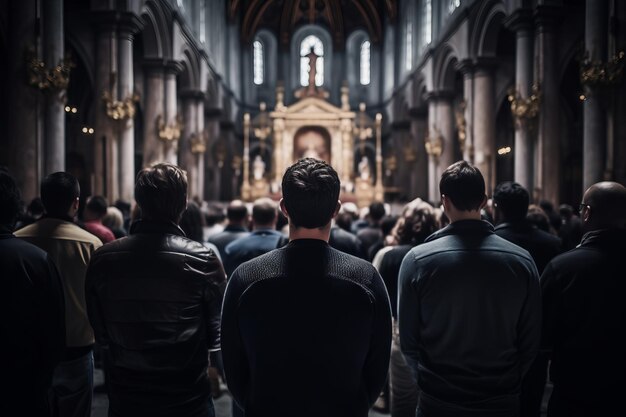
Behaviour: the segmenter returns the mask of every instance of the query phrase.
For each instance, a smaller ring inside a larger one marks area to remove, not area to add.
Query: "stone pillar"
[[[439,181],[437,167],[439,163],[438,156],[430,153],[428,157],[428,200],[437,205],[440,200],[438,185]],[[430,97],[428,100],[428,126],[427,130],[428,134],[428,138],[431,142],[435,139],[437,131],[436,121],[437,115],[437,104],[434,98]],[[422,146],[426,145],[424,141],[421,145]]]
[[[113,42],[115,38],[115,32],[112,24],[103,19],[100,23],[96,36],[96,59],[95,82],[94,109],[95,116],[94,153],[94,175],[93,182],[94,186],[93,191],[94,195],[107,195],[111,192],[108,179],[112,174],[109,170],[110,162],[108,148],[108,144],[113,138],[113,131],[111,121],[106,113],[106,108],[103,102],[103,95],[106,93],[116,96],[116,92],[112,91],[111,80],[111,73],[113,69],[112,54],[113,56]]]
[[[412,146],[414,150],[414,160],[406,162],[409,164],[410,180],[411,189],[409,194],[425,199],[429,198],[428,189],[428,157],[424,145],[424,141],[428,131],[428,113],[427,109],[417,109],[411,112],[411,120],[410,131]]]
[[[590,86],[585,86],[585,93],[586,99],[583,105],[584,124],[583,137],[583,191],[595,183],[604,180],[607,131],[607,112],[601,97]],[[586,0],[585,19],[585,50],[589,54],[588,58],[593,62],[598,61],[607,62],[608,36],[608,0]]]
[[[17,183],[21,190],[24,201],[28,202],[39,194],[39,184],[42,173],[40,167],[41,154],[40,147],[38,143],[41,101],[43,97],[36,87],[31,87],[25,80],[27,76],[25,63],[27,48],[37,44],[35,28],[37,16],[36,3],[24,1],[7,2],[8,16],[12,17],[7,23],[7,41],[8,55],[3,63],[7,68],[7,79],[0,82],[6,82],[7,100],[10,113],[7,119],[7,138],[0,139],[7,144],[6,154],[0,154],[0,163],[6,164],[11,173],[15,176]]]
[[[205,197],[204,190],[204,179],[205,175],[204,164],[204,156],[205,152],[203,153],[195,154],[194,156],[196,160],[196,189],[195,194],[203,201]],[[197,108],[197,134],[204,140],[206,140],[205,131],[204,100],[204,95],[201,93],[197,101],[196,110]],[[206,148],[206,141],[205,146]]]
[[[109,201],[115,201],[119,195],[120,178],[119,173],[120,144],[119,137],[120,127],[116,120],[109,118],[108,123],[110,135],[107,136],[106,145],[106,183],[107,191],[105,195]],[[111,56],[111,74],[116,74],[111,77],[110,91],[112,100],[122,100],[118,95],[118,86],[119,82],[117,73],[118,53],[117,32],[114,30],[109,33],[110,39],[109,43]],[[103,105],[101,101],[100,105]]]
[[[495,186],[495,142],[496,114],[493,65],[489,62],[479,62],[476,66],[474,72],[474,97],[472,105],[475,110],[473,113],[473,122],[474,164],[481,172],[485,180],[486,191],[489,196]]]
[[[507,22],[507,26],[516,33],[516,56],[515,79],[515,90],[524,100],[530,96],[533,73],[533,42],[534,42],[531,11],[527,9],[519,9],[511,15]],[[533,187],[533,160],[534,150],[532,138],[529,132],[529,127],[527,123],[521,120],[515,122],[514,163],[514,180],[531,192]]]
[[[464,117],[466,126],[465,135],[465,142],[461,151],[464,159],[470,163],[474,164],[473,129],[473,108],[474,104],[473,100],[474,94],[474,68],[469,59],[467,59],[460,62],[457,69],[462,72],[464,83],[464,100],[465,104]]]
[[[187,171],[188,179],[188,197],[191,198],[197,192],[196,185],[197,168],[195,162],[195,156],[191,151],[191,136],[197,133],[197,118],[198,114],[194,92],[189,91],[181,94],[182,98],[183,125],[184,125],[182,134],[180,140],[180,166]]]
[[[65,170],[65,114],[63,97],[66,91],[51,91],[46,94],[44,117],[44,175]],[[44,61],[47,68],[53,69],[64,59],[63,0],[48,0],[42,2],[43,12],[43,39]]]
[[[179,70],[179,66],[175,61],[171,61],[166,65],[165,70],[164,92],[165,96],[165,113],[164,117],[165,123],[169,126],[174,126],[177,122],[177,88],[176,75]],[[178,164],[178,141],[173,141],[165,145],[164,156],[165,161],[174,164]]]
[[[220,181],[219,177],[220,173],[220,168],[216,159],[215,150],[216,152],[215,146],[219,139],[220,135],[220,112],[216,109],[205,109],[206,123],[206,128],[207,134],[206,139],[206,146],[207,150],[204,155],[205,173],[204,177],[206,178],[207,173],[211,173],[210,175],[211,181],[204,181],[204,196],[208,199],[215,200],[219,199],[220,193]]]
[[[560,201],[561,160],[560,149],[560,126],[559,101],[560,95],[558,77],[558,51],[556,25],[556,18],[559,14],[559,8],[545,6],[538,6],[536,17],[536,33],[538,49],[537,57],[539,65],[538,74],[542,92],[541,110],[539,116],[538,143],[541,157],[538,164],[536,184],[541,189],[542,197],[548,199],[557,207]]]
[[[439,163],[437,171],[437,182],[446,168],[456,162],[455,151],[455,120],[452,95],[448,92],[440,92],[437,97],[437,114],[436,125],[442,138],[442,153],[439,159]]]
[[[119,25],[118,40],[118,51],[119,55],[118,68],[118,82],[119,100],[126,100],[133,96],[134,92],[133,59],[133,35],[140,26],[140,21],[135,17],[129,17]],[[135,151],[134,130],[134,118],[130,118],[120,121],[119,132],[120,148],[119,146],[120,156],[119,179],[120,183],[119,196],[124,201],[131,202],[134,194],[135,170],[135,162],[134,155]]]
[[[164,145],[158,137],[157,119],[160,115],[164,119],[164,69],[162,60],[157,59],[145,61],[145,82],[146,86],[145,90],[144,107],[144,142],[143,163],[144,167],[150,166],[155,163],[164,161]]]

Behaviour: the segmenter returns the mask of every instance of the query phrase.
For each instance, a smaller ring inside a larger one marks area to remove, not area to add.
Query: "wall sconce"
[[[438,128],[432,127],[435,133],[435,137],[431,139],[429,136],[426,136],[424,140],[425,149],[428,155],[433,157],[437,159],[441,156],[443,149],[443,137],[440,132]]]
[[[111,92],[105,91],[102,98],[106,107],[106,113],[108,117],[114,120],[122,120],[134,119],[136,112],[136,108],[135,103],[139,102],[139,95],[135,92],[126,97],[122,100],[113,100]],[[111,82],[111,86],[116,86],[116,73],[112,72],[110,75]]]
[[[497,151],[498,155],[501,155],[499,156],[505,155],[511,152],[511,150],[512,150],[510,146],[506,146],[506,147],[499,148]]]
[[[616,54],[608,62],[596,61],[592,61],[589,57],[589,52],[586,51],[580,64],[580,78],[581,84],[591,87],[604,86],[616,84],[620,81],[623,73],[625,52],[621,51]]]
[[[540,110],[541,96],[542,94],[540,88],[537,84],[534,84],[531,89],[531,95],[527,98],[522,98],[521,95],[518,91],[511,88],[508,92],[508,100],[510,103],[511,112],[517,123],[520,123],[524,121],[529,121],[536,118]]]
[[[43,61],[38,58],[34,48],[30,46],[26,53],[26,63],[29,80],[30,85],[40,90],[59,91],[67,89],[70,79],[71,68],[76,67],[69,55],[59,61],[57,65],[50,70]]]
[[[190,142],[191,152],[194,154],[203,154],[206,150],[206,142],[205,138],[206,134],[206,130],[201,133],[193,133],[190,137]]]
[[[158,134],[158,138],[164,142],[168,143],[178,141],[180,137],[183,126],[181,116],[177,114],[174,121],[170,125],[166,125],[161,115],[157,116],[156,122]]]

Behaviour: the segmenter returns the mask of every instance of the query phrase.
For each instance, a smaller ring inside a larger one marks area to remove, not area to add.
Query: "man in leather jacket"
[[[406,255],[400,268],[398,314],[401,349],[416,375],[420,390],[417,416],[514,417],[519,415],[519,401],[522,379],[537,354],[541,330],[541,297],[537,270],[533,259],[526,250],[496,235],[491,224],[481,220],[480,211],[486,201],[484,180],[479,170],[464,161],[459,161],[446,169],[442,175],[439,186],[445,212],[452,223],[432,235]]]
[[[187,182],[186,173],[174,165],[163,163],[141,170],[137,177],[134,195],[142,213],[141,219],[132,225],[129,237],[117,240],[96,252],[89,265],[86,286],[88,315],[98,341],[108,355],[107,372],[109,395],[109,416],[152,416],[205,417],[214,415],[207,372],[209,352],[220,350],[219,316],[225,279],[223,268],[215,254],[200,243],[187,239],[178,224],[187,202]]]
[[[585,417],[623,415],[624,410],[623,395],[626,390],[626,304],[624,300],[626,289],[624,251],[626,247],[626,188],[619,183],[606,181],[594,184],[584,194],[580,208],[584,234],[580,243],[576,248],[554,258],[547,266],[541,277],[541,283],[544,314],[542,348],[551,353],[550,378],[553,383],[553,390],[549,401],[547,413],[548,417]]]

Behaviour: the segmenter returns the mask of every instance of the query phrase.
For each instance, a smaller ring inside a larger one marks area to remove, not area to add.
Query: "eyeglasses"
[[[590,209],[590,206],[588,204],[580,203],[578,207],[578,208],[579,213],[582,213],[583,209]]]

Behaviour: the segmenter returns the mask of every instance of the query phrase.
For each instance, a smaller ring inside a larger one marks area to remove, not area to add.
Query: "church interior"
[[[286,167],[302,156],[314,156],[330,162],[340,174],[343,199],[363,206],[372,201],[405,202],[417,197],[438,203],[438,176],[451,163],[464,158],[480,168],[490,193],[498,182],[512,179],[532,191],[532,199],[577,205],[585,188],[602,179],[626,182],[626,106],[623,74],[626,8],[617,0],[202,0],[48,0],[44,1],[2,1],[0,9],[0,50],[5,59],[0,69],[0,162],[15,174],[26,201],[36,196],[40,177],[64,169],[78,177],[84,195],[103,195],[111,201],[132,201],[134,177],[141,168],[162,160],[178,164],[189,173],[190,195],[201,201],[223,201],[280,195],[280,179]]]

